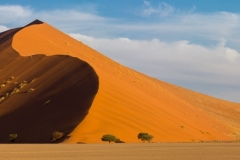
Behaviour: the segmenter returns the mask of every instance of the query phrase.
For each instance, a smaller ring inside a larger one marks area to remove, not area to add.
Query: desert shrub
[[[17,88],[18,87],[14,88],[14,90],[9,94],[12,95],[19,92],[19,89]]]
[[[146,142],[147,140],[150,144],[151,141],[154,137],[155,136],[149,135],[146,137]]]
[[[22,88],[27,85],[27,81],[23,81],[23,82],[19,84],[19,88]]]
[[[9,93],[6,93],[5,95],[6,99],[9,95]]]
[[[115,142],[115,141],[120,139],[116,138],[114,135],[108,134],[104,134],[106,135],[102,135],[104,136],[100,139],[103,141],[108,141],[110,143],[111,142]]]
[[[138,134],[138,139],[142,139],[140,140],[144,142],[146,141],[150,142],[154,137],[154,136],[147,134],[149,133],[144,133],[142,132]]]
[[[9,142],[10,140],[12,144],[13,143],[17,137],[17,134],[9,134]]]
[[[51,102],[51,100],[47,100],[46,102],[41,105],[44,106],[45,106]]]
[[[32,88],[31,88],[27,91],[30,92],[32,92],[36,89]]]
[[[30,83],[34,82],[36,79],[37,78],[35,78],[31,80]]]
[[[138,139],[139,139],[144,142],[146,141],[146,137],[148,136],[148,133],[146,133],[140,132],[138,135]]]
[[[118,138],[113,142],[118,143],[124,143],[126,142],[122,141]]]
[[[6,85],[5,84],[1,84],[0,87],[0,88],[4,88]]]
[[[5,98],[6,97],[1,97],[0,100],[0,102],[4,100]]]
[[[50,103],[52,101],[48,100],[42,105],[44,106]]]
[[[64,134],[63,132],[56,131],[52,133],[51,141],[53,142],[58,140],[62,138]]]

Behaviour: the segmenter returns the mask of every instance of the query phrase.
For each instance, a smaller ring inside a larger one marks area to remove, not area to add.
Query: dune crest
[[[211,97],[170,84],[147,76],[124,66],[116,62],[56,29],[46,23],[35,24],[27,26],[15,33],[12,42],[12,47],[23,57],[30,58],[44,54],[48,57],[59,55],[63,55],[86,62],[94,69],[99,79],[99,87],[88,114],[82,121],[80,120],[77,126],[74,130],[69,133],[69,138],[64,140],[64,143],[75,143],[79,142],[90,143],[102,143],[100,138],[105,134],[113,134],[125,142],[139,142],[136,135],[140,132],[147,132],[154,135],[154,141],[159,142],[193,142],[219,140],[236,140],[240,134],[240,104],[225,101]],[[56,72],[65,79],[68,79],[66,75],[62,75],[60,71],[55,70],[51,73],[53,77]],[[72,72],[67,75],[75,74],[66,67],[68,65],[63,65],[61,69],[67,72]],[[43,90],[42,94],[45,96],[50,91],[49,88],[42,86]],[[69,98],[76,99],[79,95],[69,92]],[[69,81],[69,85],[75,83],[74,78]],[[51,83],[52,79],[45,79],[47,83]],[[49,70],[47,64],[43,70]],[[86,92],[79,92],[80,96]],[[3,104],[0,104],[1,109]]]
[[[21,28],[15,29],[0,34],[0,41],[3,41],[0,45],[1,54],[0,57],[0,113],[0,126],[1,130],[0,135],[0,143],[7,143],[9,134],[14,133],[18,134],[17,143],[50,143],[51,134],[56,131],[64,132],[65,137],[85,118],[96,94],[98,90],[98,77],[92,67],[88,64],[80,59],[64,55],[47,56],[43,54],[38,54],[24,57],[19,55],[11,46],[13,36],[25,27]],[[35,22],[27,26],[38,24],[38,21]]]

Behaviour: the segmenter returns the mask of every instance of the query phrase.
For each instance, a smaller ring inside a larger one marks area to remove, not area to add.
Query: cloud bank
[[[237,100],[238,97],[236,93],[228,93],[228,97],[221,92],[226,92],[226,86],[235,86],[240,88],[239,82],[240,78],[239,70],[240,68],[240,54],[235,50],[225,46],[226,41],[222,40],[216,46],[207,47],[200,45],[192,44],[188,41],[177,41],[169,43],[158,39],[146,40],[132,40],[127,38],[107,39],[100,39],[78,34],[71,34],[69,35],[88,45],[121,63],[151,76],[189,88],[193,89],[197,91],[209,94],[208,90],[216,90],[219,92],[213,93],[211,91],[211,95],[227,99]],[[204,85],[208,86],[206,90]]]
[[[149,1],[143,1],[143,4],[138,11],[138,15],[133,14],[134,21],[122,19],[116,19],[102,16],[93,10],[87,11],[80,6],[76,8],[65,9],[43,10],[37,11],[28,6],[11,5],[0,5],[0,32],[9,28],[22,26],[36,19],[44,21],[54,26],[111,58],[121,63],[151,76],[204,93],[221,98],[239,102],[240,88],[240,41],[238,35],[240,35],[240,14],[227,12],[201,13],[195,12],[196,6],[186,11],[182,11],[166,3],[160,3],[156,6],[152,6]]]
[[[8,28],[6,26],[0,25],[0,32],[2,32],[8,30]]]

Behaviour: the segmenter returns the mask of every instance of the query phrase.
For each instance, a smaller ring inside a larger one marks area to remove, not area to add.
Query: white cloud
[[[164,42],[158,39],[146,40],[132,40],[128,38],[123,38],[109,39],[103,38],[99,39],[79,34],[69,34],[73,37],[92,47],[111,58],[125,65],[160,79],[171,80],[173,83],[178,84],[178,82],[190,82],[194,84],[212,84],[213,88],[216,84],[219,88],[228,86],[229,84],[239,86],[240,74],[240,63],[239,54],[236,50],[229,48],[224,45],[223,40],[216,45],[210,48],[200,45],[192,44],[187,41]],[[210,95],[211,87],[206,88],[195,86],[196,87],[189,88],[201,91]],[[211,93],[212,95],[224,97],[222,93]],[[237,101],[236,97],[231,99]]]
[[[8,28],[6,26],[0,25],[0,32],[2,32],[8,30]]]
[[[81,7],[70,9],[61,9],[36,11],[29,7],[19,6],[0,6],[0,31],[9,28],[23,26],[35,19],[39,19],[46,22],[63,31],[69,33],[74,37],[80,40],[110,57],[128,66],[152,76],[177,84],[209,94],[223,97],[224,93],[219,93],[219,87],[224,91],[229,84],[233,88],[240,88],[239,84],[240,78],[240,56],[240,41],[238,35],[240,35],[240,13],[218,12],[205,14],[201,13],[194,13],[195,7],[188,11],[182,12],[166,3],[161,3],[157,6],[153,6],[150,2],[145,0],[144,4],[145,14],[143,9],[145,16],[137,21],[127,21],[124,19],[114,19],[98,15],[96,11],[87,11]],[[234,93],[240,95],[240,91],[236,89]],[[230,97],[228,92],[225,96]],[[236,98],[231,100],[240,101]]]
[[[144,0],[144,5],[149,6],[150,6],[150,2],[146,0]]]
[[[0,5],[0,14],[1,12],[0,21],[0,25],[8,26],[10,28],[23,26],[27,24],[36,19],[38,19],[46,22],[49,23],[62,30],[67,31],[92,30],[97,30],[93,28],[96,28],[97,26],[101,27],[102,26],[106,26],[106,21],[110,21],[111,19],[99,16],[95,13],[95,11],[91,6],[87,8],[90,8],[88,13],[87,10],[86,12],[86,6],[73,8],[74,9],[58,9],[46,10],[34,11],[32,8],[24,6],[16,5]]]
[[[92,14],[79,11],[72,9],[68,9],[70,10],[61,10],[47,11],[35,13],[35,15],[39,16],[41,18],[48,20],[57,21],[64,20],[66,22],[71,22],[88,21],[94,21],[95,23],[100,22],[105,20],[105,18]]]
[[[237,51],[230,48],[226,48],[225,50],[227,59],[232,63],[238,63],[239,65],[240,61],[240,55]]]
[[[23,7],[18,5],[0,5],[0,10],[1,14],[3,14],[8,15],[8,14],[18,17],[26,17],[30,15],[31,14],[31,10],[27,7]]]
[[[147,1],[145,0],[144,3],[144,7],[142,13],[144,16],[148,16],[153,14],[157,14],[159,16],[163,17],[167,16],[172,13],[174,12],[174,7],[173,7],[170,5],[164,2],[159,3],[157,7],[152,6],[149,1]]]
[[[107,22],[111,20],[91,13],[84,12],[80,10],[74,9],[66,9],[68,10],[61,9],[63,10],[43,11],[34,13],[32,17],[37,17],[41,20],[47,22],[48,22],[52,25],[57,27],[62,30],[69,32],[79,32],[84,31],[82,32],[89,33],[98,34],[97,32],[101,33],[101,30],[105,27],[103,26],[107,26]]]
[[[0,23],[11,23],[16,20],[17,21],[18,21],[24,18],[31,16],[32,12],[32,11],[29,7],[25,7],[17,5],[0,5],[0,12],[1,14],[0,19]]]
[[[235,49],[240,50],[239,39],[237,35],[240,35],[240,14],[225,12],[221,12],[205,14],[182,12],[175,13],[173,7],[169,7],[169,4],[161,3],[159,7],[152,8],[154,13],[165,15],[171,14],[170,18],[159,17],[152,19],[146,23],[143,21],[130,22],[119,19],[114,19],[97,15],[96,12],[87,12],[80,7],[73,9],[62,9],[35,11],[29,7],[17,6],[0,6],[4,12],[1,11],[0,24],[9,27],[16,27],[24,25],[36,19],[39,19],[48,23],[66,32],[79,33],[90,36],[99,37],[125,37],[137,39],[151,39],[155,38],[164,39],[169,41],[173,41],[186,39],[194,43],[198,43],[200,41],[209,44],[215,41],[215,44],[221,38],[227,39],[228,43],[234,45]],[[148,1],[144,1],[145,7],[151,7],[151,5]],[[152,12],[151,9],[145,13]],[[16,8],[16,11],[15,11],[11,8]],[[164,11],[161,14],[160,11]],[[171,13],[167,12],[171,10]]]

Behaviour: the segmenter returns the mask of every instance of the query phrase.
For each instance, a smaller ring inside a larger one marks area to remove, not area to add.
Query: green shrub
[[[17,137],[17,134],[9,134],[9,142],[10,140],[12,144],[13,143]]]
[[[118,143],[124,143],[126,142],[122,141],[118,138],[113,142]]]
[[[138,139],[142,139],[140,140],[144,142],[147,141],[150,143],[150,141],[155,137],[151,135],[147,134],[149,133],[144,133],[142,132],[138,134]]]
[[[58,140],[62,138],[64,134],[63,132],[56,131],[52,133],[51,141],[53,142]]]
[[[102,135],[104,136],[100,139],[103,141],[108,141],[110,144],[110,142],[114,142],[120,139],[116,138],[114,135],[108,134],[104,134],[106,135]]]

